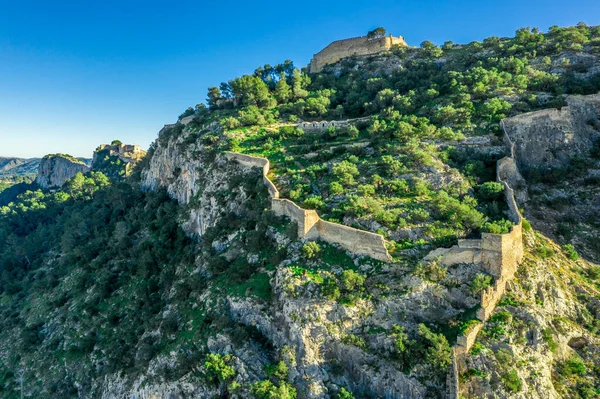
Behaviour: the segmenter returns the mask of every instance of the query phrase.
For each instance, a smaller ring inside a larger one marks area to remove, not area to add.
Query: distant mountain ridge
[[[34,175],[38,172],[40,164],[42,158],[29,158],[7,157],[0,157],[0,179],[4,178],[8,178],[16,176]],[[91,165],[91,159],[87,158],[77,158],[89,166]]]
[[[31,174],[36,174],[38,170],[41,158],[32,158],[28,159],[12,157],[0,157],[0,177],[21,176]]]

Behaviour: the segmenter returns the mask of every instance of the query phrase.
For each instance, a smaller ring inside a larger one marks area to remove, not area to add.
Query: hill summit
[[[567,28],[519,29],[512,38],[489,37],[482,42],[379,46],[374,52],[337,54],[317,62],[317,68],[296,68],[292,61],[262,67],[208,89],[207,105],[187,108],[175,122],[164,126],[146,154],[128,172],[123,162],[140,152],[116,142],[100,148],[94,163],[102,168],[76,175],[55,191],[28,190],[0,209],[0,382],[0,395],[39,397],[113,397],[331,398],[595,398],[600,391],[600,234],[600,178],[600,28],[581,24]],[[358,41],[393,40],[379,28]]]

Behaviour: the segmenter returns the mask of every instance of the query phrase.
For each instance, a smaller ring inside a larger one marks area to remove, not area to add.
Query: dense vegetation
[[[600,74],[586,73],[591,64],[577,53],[600,54],[600,28],[581,25],[567,28],[552,27],[547,34],[528,28],[519,29],[514,38],[492,38],[466,45],[445,44],[440,48],[427,41],[418,48],[397,48],[390,54],[370,59],[348,58],[316,75],[310,75],[293,66],[292,61],[258,68],[255,73],[228,81],[208,90],[208,109],[202,105],[187,110],[182,116],[198,115],[194,123],[199,127],[216,120],[225,131],[226,142],[214,135],[205,135],[202,140],[208,145],[267,157],[271,160],[275,182],[285,196],[309,208],[316,209],[323,218],[384,234],[397,252],[434,243],[448,245],[456,239],[483,231],[504,233],[510,230],[501,186],[495,182],[495,163],[504,153],[471,151],[459,143],[467,137],[488,136],[491,145],[501,143],[500,120],[504,117],[541,108],[564,105],[564,94],[590,94],[600,90]],[[323,131],[304,131],[294,125],[298,120],[365,118],[344,128],[331,127]],[[176,125],[165,137],[182,132]]]
[[[429,250],[481,232],[506,233],[513,227],[505,215],[504,187],[495,181],[495,163],[502,156],[500,120],[508,115],[564,104],[564,94],[598,92],[600,75],[591,73],[582,54],[600,56],[600,28],[581,25],[568,28],[551,28],[547,34],[528,28],[518,30],[515,38],[492,38],[464,45],[423,43],[419,48],[400,48],[373,58],[349,58],[314,75],[295,67],[291,61],[275,66],[265,65],[254,72],[209,89],[207,104],[187,109],[179,118],[196,117],[186,128],[181,122],[165,130],[130,177],[126,177],[120,159],[100,152],[94,172],[78,174],[56,193],[46,193],[26,185],[0,191],[0,353],[0,397],[15,398],[20,395],[20,380],[31,397],[99,396],[103,378],[148,378],[149,383],[179,381],[183,376],[223,398],[243,392],[254,397],[292,399],[298,394],[290,373],[296,361],[294,347],[275,348],[259,328],[235,322],[229,311],[231,298],[245,298],[265,312],[274,304],[274,280],[284,285],[277,299],[327,305],[353,317],[352,322],[318,325],[349,348],[358,348],[422,382],[433,397],[442,392],[455,338],[473,324],[480,293],[495,282],[475,265],[442,266],[439,261],[416,262]],[[384,234],[396,259],[394,267],[369,259],[353,257],[331,244],[297,241],[295,225],[268,212],[268,196],[259,173],[213,162],[224,149],[267,157],[272,163],[272,177],[284,197],[317,211],[323,218]],[[204,162],[197,181],[210,180],[203,173],[213,167],[232,168],[224,188],[211,197],[217,220],[194,241],[179,226],[199,202],[197,193],[188,205],[179,207],[165,192],[143,192],[140,188],[141,173],[159,146],[185,149]],[[558,383],[594,392],[592,367],[575,358],[558,364]],[[506,365],[499,375],[506,389],[517,393],[523,388],[509,355],[498,350],[493,355]],[[517,323],[507,311],[495,315],[484,331],[484,338],[491,342],[504,338],[506,326]],[[360,118],[346,126],[312,131],[299,129],[298,121],[342,120]],[[223,339],[246,356],[245,360],[212,349]],[[333,379],[345,381],[343,366],[332,361],[322,366]],[[591,307],[579,322],[597,336],[598,322]],[[288,315],[296,325],[322,322],[316,316],[299,312]],[[543,244],[533,251],[542,259],[552,258],[555,250]],[[349,385],[332,391],[337,398],[352,399]],[[573,263],[579,256],[573,245],[561,249]],[[484,140],[484,147],[471,149],[464,140]],[[596,282],[595,270],[579,273]],[[386,33],[378,29],[369,33],[374,38]],[[446,301],[448,291],[460,300]],[[550,346],[551,332],[541,338]],[[241,374],[252,377],[240,383]]]
[[[147,348],[148,352],[134,362],[136,348],[145,330],[165,304],[162,293],[170,291],[176,267],[183,263],[193,263],[193,244],[180,230],[176,221],[177,207],[163,194],[143,193],[128,184],[111,185],[107,177],[94,171],[88,178],[80,174],[70,182],[64,191],[46,195],[40,191],[28,192],[20,196],[18,201],[0,209],[0,288],[3,335],[21,343],[19,350],[14,350],[14,358],[5,359],[0,372],[0,391],[2,397],[11,397],[19,364],[25,364],[33,353],[44,350],[48,357],[37,357],[39,370],[51,367],[55,359],[80,360],[96,351],[105,355],[102,367],[91,370],[84,362],[77,365],[82,369],[73,371],[73,363],[46,375],[39,388],[62,397],[68,396],[77,391],[73,384],[78,378],[68,373],[88,373],[90,383],[94,375],[138,367],[151,352],[161,350],[158,344]],[[176,320],[168,319],[164,328],[177,328]],[[29,385],[38,378],[25,374],[24,378]],[[125,325],[138,327],[129,329],[117,328]],[[48,323],[58,323],[51,330]]]

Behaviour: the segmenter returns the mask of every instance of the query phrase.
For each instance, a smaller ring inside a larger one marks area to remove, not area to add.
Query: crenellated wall
[[[285,199],[279,199],[279,192],[268,176],[270,165],[268,159],[232,152],[226,152],[225,156],[230,160],[234,160],[244,166],[261,168],[263,172],[263,180],[269,191],[272,201],[271,209],[277,216],[285,216],[296,222],[298,226],[298,237],[305,239],[320,239],[333,244],[337,244],[356,254],[367,256],[386,262],[391,261],[384,237],[378,234],[322,220],[314,210],[307,210],[300,207],[292,201]]]
[[[355,123],[363,121],[369,121],[372,117],[363,117],[361,118],[350,119],[344,120],[320,121],[314,121],[310,122],[306,121],[299,122],[296,126],[305,130],[310,131],[322,131],[332,126],[335,127],[347,127]]]
[[[465,335],[457,337],[456,353],[460,355],[465,354],[469,351],[484,323],[494,311],[497,304],[505,292],[507,282],[514,278],[515,273],[524,256],[522,240],[522,217],[518,209],[513,190],[504,179],[507,173],[512,173],[513,169],[504,166],[510,166],[512,161],[505,158],[498,161],[497,168],[497,180],[505,185],[505,197],[509,207],[508,216],[509,220],[514,223],[510,232],[505,234],[482,233],[482,240],[462,240],[459,245],[451,248],[439,254],[442,263],[446,266],[457,263],[480,263],[484,268],[495,280],[494,284],[483,291],[480,298],[480,308],[477,312],[477,318],[482,322],[472,327]],[[425,258],[431,261],[435,251]],[[473,258],[475,262],[464,262]],[[472,254],[470,258],[465,253]],[[459,258],[458,254],[463,254]]]

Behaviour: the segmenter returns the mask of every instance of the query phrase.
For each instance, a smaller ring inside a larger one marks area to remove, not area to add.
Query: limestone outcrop
[[[60,154],[53,154],[46,156],[41,160],[36,182],[39,187],[43,189],[50,189],[63,187],[64,183],[73,177],[78,173],[87,173],[90,169],[85,163],[71,156]]]

